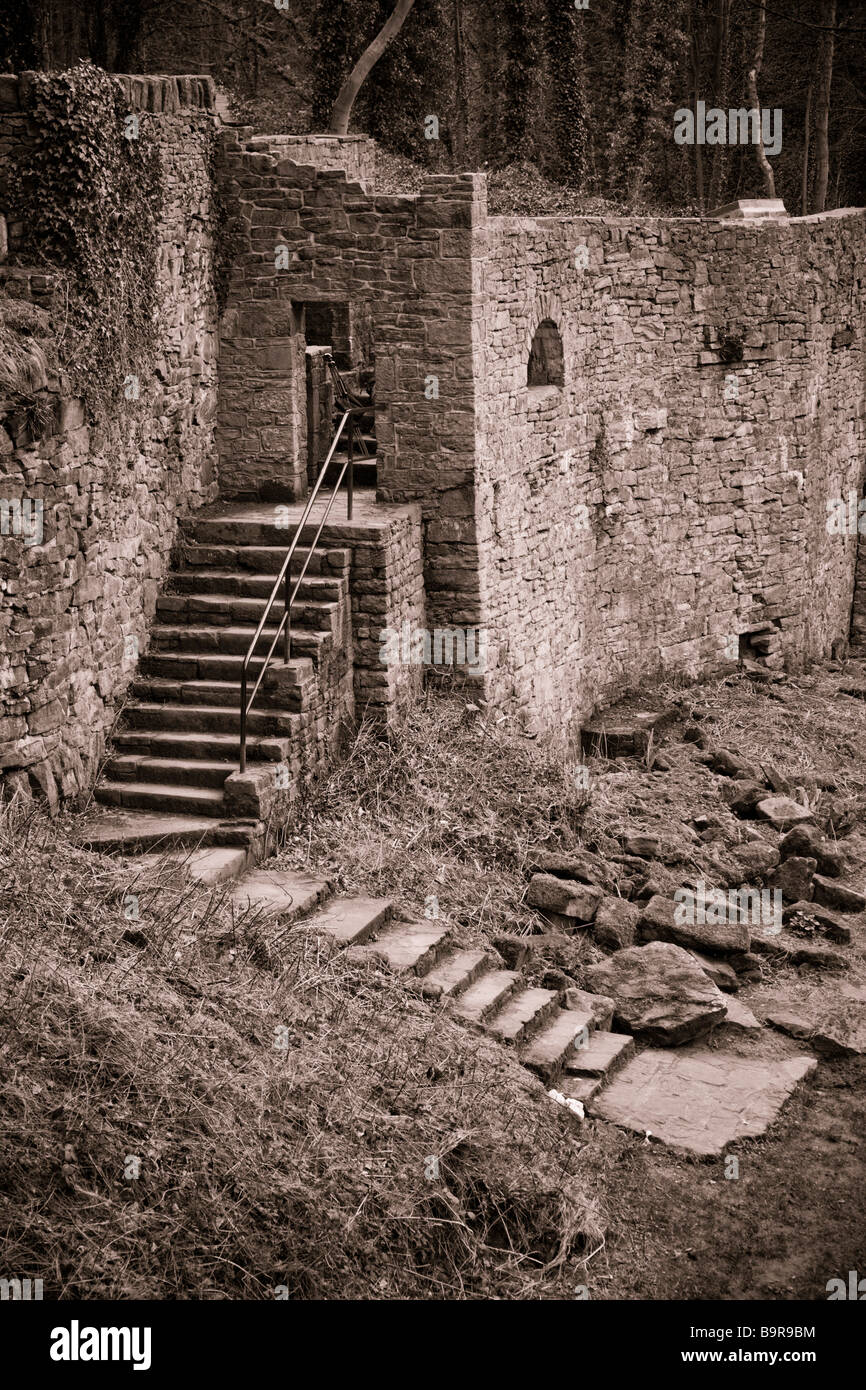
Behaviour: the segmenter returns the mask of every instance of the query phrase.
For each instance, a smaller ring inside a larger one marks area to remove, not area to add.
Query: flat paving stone
[[[759,1136],[768,1129],[795,1088],[818,1065],[814,1057],[796,1056],[779,1060],[746,1058],[693,1046],[674,1051],[646,1049],[589,1102],[593,1115],[642,1134],[648,1133],[668,1145],[701,1155],[717,1155],[735,1140]]]

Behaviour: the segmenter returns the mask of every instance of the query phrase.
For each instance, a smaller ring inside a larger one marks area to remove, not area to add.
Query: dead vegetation
[[[165,859],[142,868],[74,848],[72,818],[51,821],[14,803],[0,813],[0,1013],[2,1033],[0,1220],[3,1272],[44,1278],[46,1298],[254,1299],[552,1297],[575,1282],[575,1263],[600,1244],[600,1219],[574,1174],[579,1151],[566,1116],[509,1054],[436,1015],[400,981],[348,953],[333,953],[310,931],[287,932],[252,914],[233,914],[227,889],[194,885]]]

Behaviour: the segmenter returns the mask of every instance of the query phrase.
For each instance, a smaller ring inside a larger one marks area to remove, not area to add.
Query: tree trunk
[[[804,126],[803,155],[801,181],[801,215],[805,216],[808,212],[808,180],[809,158],[811,111],[813,84],[811,80],[808,87]]]
[[[694,7],[690,0],[689,9],[689,16],[690,48],[691,57],[694,101],[696,110],[700,92],[700,56],[698,39],[695,27]],[[700,213],[702,217],[705,211],[704,175],[703,160],[703,147],[696,141],[694,145],[695,155],[695,168],[696,190]]]
[[[416,0],[397,0],[394,10],[379,32],[361,56],[340,91],[331,113],[329,132],[336,135],[346,135],[352,108],[360,89],[372,68],[385,51],[392,40],[398,34]]]
[[[829,149],[828,132],[834,49],[834,30],[836,15],[836,0],[824,0],[821,12],[822,22],[830,32],[823,32],[820,39],[815,129],[816,171],[812,213],[822,213],[825,209],[829,172]]]
[[[468,99],[467,95],[465,41],[463,25],[463,0],[454,0],[454,40],[455,86],[454,139],[454,154],[458,169],[463,169],[468,143]]]
[[[765,0],[761,0],[758,30],[753,65],[749,71],[747,81],[748,100],[751,108],[757,111],[758,131],[758,139],[756,145],[756,158],[763,177],[764,193],[767,198],[775,198],[775,186],[773,173],[764,151],[761,124],[761,114],[757,88],[757,79],[762,67],[766,27],[766,13]]]
[[[718,0],[717,16],[715,29],[716,41],[713,93],[714,105],[720,108],[726,107],[727,103],[726,78],[727,74],[731,0]],[[720,192],[723,180],[727,147],[720,144],[713,148],[710,179],[709,204],[711,208],[717,207],[723,201]]]

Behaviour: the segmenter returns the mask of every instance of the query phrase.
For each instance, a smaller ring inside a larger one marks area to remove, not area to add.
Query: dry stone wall
[[[849,632],[857,536],[828,531],[831,499],[862,495],[865,466],[863,329],[866,214],[852,211],[758,226],[709,221],[490,218],[476,236],[477,514],[491,693],[520,707],[536,723],[565,726],[647,678],[678,672],[693,676],[749,653],[752,630],[767,627],[771,665],[819,658]],[[564,346],[564,386],[526,386],[534,333],[544,319],[556,322]]]
[[[217,327],[211,222],[213,138],[212,85],[207,78],[126,78],[133,107],[151,112],[163,162],[164,206],[158,251],[161,310],[160,347],[154,372],[139,379],[139,400],[121,398],[105,418],[90,419],[82,401],[70,398],[63,377],[49,379],[39,397],[52,422],[42,433],[0,401],[0,743],[0,779],[23,789],[40,789],[52,804],[91,786],[117,704],[134,672],[167,568],[179,518],[216,496],[213,441],[217,387]],[[0,291],[43,304],[51,303],[49,277],[5,266]],[[16,79],[3,78],[0,93],[7,110],[0,114],[0,140],[26,137],[26,111]],[[39,519],[38,535],[16,524],[15,502]]]
[[[479,562],[475,540],[472,225],[479,209],[479,175],[429,177],[417,196],[387,196],[370,193],[340,172],[300,164],[263,148],[244,127],[223,135],[222,197],[231,212],[230,237],[234,255],[221,334],[220,481],[223,493],[240,497],[301,496],[306,486],[305,402],[303,316],[306,304],[347,303],[366,330],[375,367],[379,497],[389,501],[420,501],[425,524],[425,585],[431,622],[479,622]]]

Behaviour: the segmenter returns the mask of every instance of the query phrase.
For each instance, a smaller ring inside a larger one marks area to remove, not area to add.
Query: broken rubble
[[[843,923],[831,910],[809,901],[797,901],[785,908],[783,912],[783,922],[790,927],[792,931],[820,931],[832,941],[841,944],[848,944],[851,939],[851,928],[847,923]]]
[[[731,853],[743,872],[744,878],[759,878],[780,864],[780,851],[765,841],[755,840],[746,844],[738,845],[732,848]]]
[[[550,874],[535,874],[530,881],[526,901],[533,907],[582,923],[588,923],[592,921],[604,896],[600,888],[560,878]]]
[[[748,952],[750,945],[749,927],[744,922],[723,922],[719,923],[681,920],[687,914],[688,902],[669,899],[656,894],[648,903],[638,923],[637,936],[640,941],[668,941],[687,949],[693,948],[713,954],[724,954],[730,952]],[[697,911],[696,907],[689,915],[694,916]],[[712,908],[708,902],[707,913]]]
[[[781,891],[783,899],[789,902],[800,900],[807,901],[811,899],[813,892],[813,878],[818,868],[817,859],[792,855],[784,860],[780,865],[767,879],[767,887]]]
[[[705,1033],[725,1016],[725,998],[688,952],[671,943],[656,941],[645,946],[622,949],[603,962],[586,970],[586,978],[593,990],[614,998],[614,1024],[647,1040],[669,1046],[677,1046]]]
[[[756,815],[767,822],[780,832],[789,830],[798,823],[813,819],[813,813],[799,803],[786,796],[772,796],[758,802],[755,807]]]
[[[800,823],[785,835],[779,845],[779,853],[784,860],[792,856],[802,856],[816,859],[818,872],[833,878],[840,877],[844,864],[843,857],[821,831],[814,824]]]
[[[630,946],[634,944],[637,925],[641,915],[641,908],[625,899],[618,897],[606,897],[597,910],[592,927],[593,937],[599,945],[615,950]]]
[[[859,913],[866,910],[866,895],[822,875],[816,874],[813,880],[813,897],[817,904],[848,913]]]

